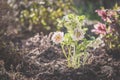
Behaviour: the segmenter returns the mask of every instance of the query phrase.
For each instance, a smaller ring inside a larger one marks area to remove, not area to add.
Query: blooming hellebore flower
[[[106,21],[108,17],[107,18],[107,14],[106,10],[97,10],[94,12],[97,12],[100,17],[105,21]]]
[[[97,34],[106,34],[107,33],[106,29],[107,31],[105,24],[99,23],[95,25],[94,24],[94,29],[91,31],[94,32]]]
[[[57,44],[61,43],[64,39],[64,33],[62,32],[54,32],[54,33],[51,39],[52,39],[52,41],[56,44]]]
[[[72,35],[73,40],[78,40],[76,41],[81,40],[84,38],[84,34],[83,30],[79,29],[80,28],[75,28],[74,30],[73,37]]]

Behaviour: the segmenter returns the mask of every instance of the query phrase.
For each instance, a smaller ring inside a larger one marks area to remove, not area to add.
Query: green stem
[[[68,57],[69,61],[68,59],[69,63],[68,61],[70,67],[71,65],[71,56],[72,58],[71,50],[71,46],[67,46],[68,50]]]
[[[68,67],[71,67],[71,64],[69,56],[67,56],[65,50],[64,51],[64,47],[65,46],[61,45],[63,53],[67,60],[67,63]]]
[[[61,44],[62,50],[64,55],[66,59],[68,58],[64,49],[64,45]]]
[[[66,46],[68,47],[69,56],[68,54],[69,58],[72,56],[71,52],[71,46],[69,47],[70,46]]]
[[[75,62],[75,56],[76,50],[75,52],[76,48],[74,44],[74,49],[72,59],[72,64],[74,68]]]

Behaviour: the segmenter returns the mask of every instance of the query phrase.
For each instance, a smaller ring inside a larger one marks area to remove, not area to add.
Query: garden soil
[[[6,50],[9,50],[4,48],[2,49],[0,49],[0,52],[3,52],[0,55],[0,80],[120,80],[120,59],[113,57],[112,56],[107,54],[105,50],[102,48],[91,50],[89,52],[90,55],[87,61],[86,65],[82,66],[81,67],[77,69],[69,68],[66,65],[66,60],[63,54],[59,45],[51,45],[50,36],[46,36],[37,34],[38,35],[37,37],[33,37],[29,39],[25,40],[22,40],[18,51],[15,52],[18,54],[14,54]],[[32,41],[33,40],[35,41]]]

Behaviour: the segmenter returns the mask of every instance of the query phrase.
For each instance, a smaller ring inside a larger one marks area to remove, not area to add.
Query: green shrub
[[[20,11],[17,12],[19,12],[18,16],[19,20],[22,24],[25,27],[23,28],[34,32],[39,31],[45,32],[54,31],[58,28],[56,26],[57,22],[56,19],[61,17],[66,14],[69,13],[72,8],[72,1],[70,0],[42,0],[44,1],[40,0],[42,1],[33,0],[29,1],[27,0],[24,0],[20,1],[13,1],[15,2],[11,3],[19,7],[16,9]],[[14,8],[14,7],[15,6],[11,7]]]

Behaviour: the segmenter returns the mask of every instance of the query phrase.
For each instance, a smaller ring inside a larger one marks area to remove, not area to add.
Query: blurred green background
[[[120,0],[73,0],[75,5],[75,7],[78,11],[78,12],[80,15],[83,14],[89,19],[92,20],[99,20],[99,18],[97,14],[95,12],[96,9],[101,9],[103,7],[106,9],[112,9],[115,5],[116,4],[120,5]]]
[[[98,16],[95,12],[96,9],[100,9],[102,7],[109,9],[112,8],[116,4],[120,5],[120,0],[1,0],[0,3],[0,23],[1,30],[0,31],[0,35],[5,35],[13,37],[17,36],[18,37],[26,38],[32,36],[37,33],[40,32],[44,32],[42,33],[47,34],[52,31],[56,31],[57,29],[57,19],[62,18],[62,16],[63,16],[70,13],[74,13],[80,15],[85,15],[87,19],[91,21],[98,20],[99,20],[100,16],[99,18]]]

